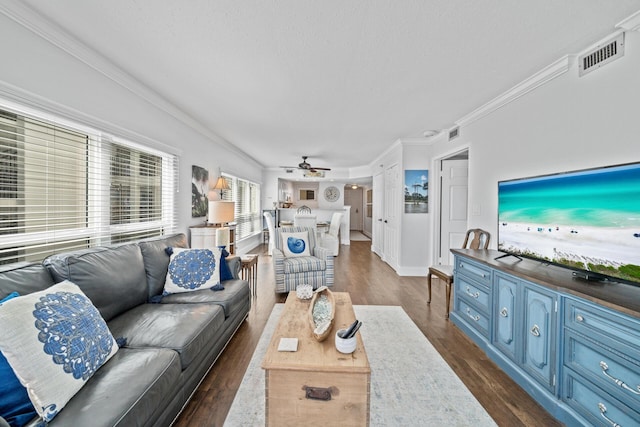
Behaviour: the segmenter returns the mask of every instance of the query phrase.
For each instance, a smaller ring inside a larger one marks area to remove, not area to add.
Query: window
[[[262,223],[260,209],[260,185],[255,183],[226,174],[223,175],[231,189],[223,192],[223,200],[234,201],[235,205],[236,239],[239,240],[262,232]]]
[[[172,155],[137,146],[131,142],[116,140],[97,131],[84,129],[79,125],[60,124],[31,114],[27,115],[0,109],[0,265],[17,261],[39,261],[54,253],[108,244],[120,243],[174,232],[176,219],[174,197],[177,179],[177,159]]]

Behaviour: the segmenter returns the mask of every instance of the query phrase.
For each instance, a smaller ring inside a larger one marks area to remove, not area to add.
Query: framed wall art
[[[404,213],[428,213],[428,170],[405,170],[404,191]]]
[[[208,201],[207,194],[208,196],[209,178],[208,171],[200,166],[192,165],[192,217],[202,217],[207,215],[208,205]]]

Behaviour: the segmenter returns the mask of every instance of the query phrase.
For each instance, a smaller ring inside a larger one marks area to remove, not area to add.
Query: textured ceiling
[[[369,164],[399,138],[420,137],[426,129],[444,129],[467,114],[568,53],[576,53],[614,31],[615,24],[640,9],[640,0],[483,0],[352,0],[191,0],[187,1],[163,0],[28,0],[24,1],[213,132],[239,148],[266,167],[298,164],[302,155],[310,156],[309,163],[321,167],[355,167]]]

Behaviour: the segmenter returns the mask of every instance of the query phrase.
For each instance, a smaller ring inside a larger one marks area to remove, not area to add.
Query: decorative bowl
[[[333,326],[335,314],[335,299],[332,292],[325,286],[322,286],[314,292],[309,309],[308,316],[312,335],[317,341],[321,342],[325,340],[330,334]]]

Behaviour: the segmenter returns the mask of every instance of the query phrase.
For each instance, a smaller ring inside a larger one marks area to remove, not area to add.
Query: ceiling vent
[[[622,33],[611,41],[597,46],[593,49],[579,56],[579,75],[580,77],[605,65],[623,56],[624,54],[624,33]]]
[[[455,127],[449,131],[449,141],[458,137],[459,135],[459,127]]]

